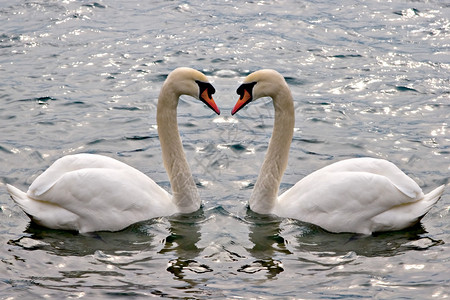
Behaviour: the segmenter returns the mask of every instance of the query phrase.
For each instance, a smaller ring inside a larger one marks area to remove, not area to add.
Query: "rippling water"
[[[215,99],[222,111],[222,116],[216,116],[188,97],[183,97],[179,109],[179,122],[186,153],[204,201],[203,211],[190,215],[156,219],[134,225],[121,232],[82,235],[36,227],[11,199],[0,182],[0,295],[1,299],[72,298],[94,298],[162,296],[177,298],[398,298],[448,298],[450,287],[450,188],[418,226],[404,231],[378,234],[363,238],[348,234],[330,234],[317,227],[297,221],[260,216],[247,210],[246,203],[267,147],[273,123],[273,113],[270,101],[259,101],[232,118],[229,113],[237,97],[234,90],[249,72],[268,67],[276,69],[286,77],[296,101],[296,127],[288,166],[280,189],[285,190],[310,172],[343,158],[366,156],[386,158],[395,163],[427,191],[449,181],[450,149],[448,122],[450,117],[450,5],[445,1],[400,1],[393,3],[370,1],[222,1],[173,1],[0,1],[0,181],[25,189],[42,171],[58,158],[69,153],[89,152],[112,156],[141,170],[165,188],[171,189],[161,160],[155,117],[157,95],[166,75],[177,66],[190,66],[206,72],[216,88]]]

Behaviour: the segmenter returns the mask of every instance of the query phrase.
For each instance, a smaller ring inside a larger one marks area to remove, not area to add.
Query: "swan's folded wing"
[[[28,192],[29,196],[36,198],[48,191],[53,185],[61,179],[61,177],[70,172],[80,170],[87,168],[125,169],[130,168],[131,167],[115,159],[105,156],[93,154],[81,153],[83,154],[68,155],[56,160],[51,166],[35,179],[29,188]]]
[[[170,199],[170,195],[147,176],[134,169],[125,171],[113,169],[92,168],[73,171],[65,174],[61,177],[44,193],[40,195],[37,199],[63,208],[79,217],[80,232],[107,230],[113,231],[122,229],[133,223],[161,216],[170,215],[176,213],[177,209]]]
[[[368,233],[372,232],[370,220],[376,216],[397,206],[416,202],[418,198],[412,198],[401,191],[385,176],[364,172],[326,172],[306,177],[280,196],[275,214],[284,217],[289,217],[312,223],[334,232],[353,232]]]
[[[313,173],[320,172],[324,173],[345,172],[364,172],[384,176],[390,180],[399,190],[409,197],[418,199],[423,197],[423,192],[416,182],[408,176],[394,164],[386,160],[367,157],[356,158],[339,161],[323,168]]]

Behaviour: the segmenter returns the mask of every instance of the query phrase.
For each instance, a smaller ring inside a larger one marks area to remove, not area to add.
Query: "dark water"
[[[343,158],[369,156],[389,159],[419,183],[426,192],[449,181],[450,159],[450,5],[445,1],[397,1],[390,3],[371,1],[221,1],[173,1],[0,1],[0,183],[0,285],[0,299],[73,298],[108,298],[160,296],[175,298],[322,298],[441,299],[450,297],[450,187],[419,226],[404,231],[378,234],[363,238],[347,234],[330,234],[314,226],[291,220],[264,217],[247,211],[246,205],[272,130],[273,114],[270,102],[262,100],[230,118],[230,111],[237,98],[235,90],[246,74],[261,68],[274,68],[286,77],[296,101],[296,128],[288,165],[281,188],[285,190],[310,172]],[[156,219],[134,225],[121,232],[84,235],[45,229],[30,224],[28,218],[9,198],[2,183],[12,183],[23,190],[57,158],[70,153],[89,152],[112,156],[141,170],[165,188],[170,188],[161,160],[159,143],[155,127],[156,99],[165,76],[177,66],[193,66],[208,75],[217,90],[215,97],[223,115],[217,116],[186,96],[180,102],[179,121],[186,152],[204,202],[203,211],[191,215]]]

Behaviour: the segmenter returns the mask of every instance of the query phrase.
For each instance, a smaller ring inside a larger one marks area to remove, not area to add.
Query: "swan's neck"
[[[275,111],[274,126],[268,149],[257,180],[251,196],[249,202],[250,207],[253,211],[264,214],[271,213],[276,203],[280,183],[284,172],[287,166],[290,146],[292,140],[295,121],[294,107],[291,94],[288,88],[281,90],[273,99]]]
[[[179,95],[172,90],[163,85],[158,102],[157,113],[157,119],[158,133],[162,151],[163,162],[171,184],[173,198],[172,199],[182,213],[187,213],[195,211],[200,207],[201,201],[184,152],[181,139],[179,134],[177,120],[177,108]]]

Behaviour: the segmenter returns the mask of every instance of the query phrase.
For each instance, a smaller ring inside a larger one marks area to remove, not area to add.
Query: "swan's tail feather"
[[[424,196],[425,197],[411,206],[414,210],[415,212],[416,213],[412,214],[416,216],[417,223],[418,222],[428,213],[435,203],[439,200],[441,196],[444,191],[445,185],[441,185],[430,192]]]
[[[25,211],[26,211],[26,202],[30,200],[29,199],[26,193],[15,187],[11,185],[7,184],[6,185],[7,189],[12,199]]]
[[[78,228],[78,216],[75,214],[55,204],[53,204],[43,201],[32,199],[26,193],[11,185],[7,184],[6,187],[11,197],[30,218],[36,223],[45,227],[56,229],[68,229],[70,230]]]
[[[432,207],[440,198],[444,190],[445,185],[442,185],[427,194],[421,199],[415,202],[409,204],[396,206],[374,217],[372,220],[375,225],[372,231],[383,231],[400,230],[412,226],[421,220],[428,212]]]
[[[11,197],[28,216],[33,220],[35,220],[35,216],[38,216],[40,212],[42,209],[38,206],[37,206],[39,203],[28,197],[27,193],[26,193],[15,187],[11,185],[7,184],[6,186],[9,193]]]
[[[441,197],[444,191],[445,187],[445,185],[441,185],[425,195],[423,200],[421,200],[422,202],[427,204],[427,205],[424,210],[422,215],[419,218],[423,217],[431,208]]]

